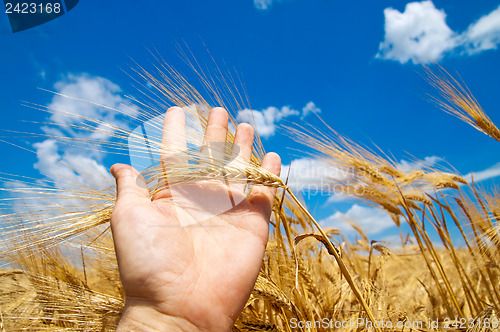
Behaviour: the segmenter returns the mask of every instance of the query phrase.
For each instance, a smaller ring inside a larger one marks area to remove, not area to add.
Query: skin
[[[276,189],[254,185],[247,196],[242,185],[225,186],[222,182],[198,182],[195,187],[187,190],[163,189],[151,199],[140,174],[129,165],[116,164],[110,169],[117,182],[117,201],[111,217],[111,225],[120,274],[126,296],[125,307],[116,331],[230,331],[235,321],[249,297],[259,272],[268,238],[269,221]],[[174,107],[167,111],[164,122],[162,164],[167,168],[169,162],[173,162],[170,152],[186,146],[185,134],[185,116],[182,108]],[[204,142],[208,146],[213,142],[224,142],[227,136],[228,114],[223,108],[215,108],[210,111]],[[240,203],[229,210],[216,215],[193,200],[188,190],[216,201],[220,197],[226,197],[229,189],[233,198]],[[236,129],[235,142],[239,147],[237,160],[244,162],[250,159],[254,134],[253,128],[247,124],[239,124]],[[262,167],[279,176],[281,164],[279,156],[274,153],[269,153],[263,158]],[[208,148],[205,152],[212,153]]]

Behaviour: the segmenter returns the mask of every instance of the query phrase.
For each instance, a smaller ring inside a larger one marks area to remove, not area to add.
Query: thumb
[[[149,201],[149,192],[144,177],[135,169],[132,166],[124,164],[116,164],[111,167],[110,172],[116,180],[117,192],[117,204],[124,201],[127,202],[136,203],[141,200],[148,199]]]

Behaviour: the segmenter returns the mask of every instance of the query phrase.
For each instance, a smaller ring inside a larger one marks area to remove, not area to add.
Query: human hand
[[[216,215],[210,215],[209,211],[193,211],[193,206],[200,208],[191,196],[177,192],[174,200],[172,194],[176,187],[163,189],[151,198],[145,186],[137,183],[142,176],[129,165],[117,164],[110,169],[117,182],[117,201],[111,217],[111,225],[120,274],[126,297],[125,308],[117,330],[162,331],[229,331],[247,301],[259,272],[268,238],[268,225],[276,188],[254,185],[247,197],[242,186],[227,186],[222,183],[202,182],[196,184],[196,193],[214,198],[230,195],[239,203],[231,209]],[[185,146],[185,113],[180,107],[172,107],[166,113],[162,140],[164,148],[168,150],[172,146]],[[223,108],[213,108],[209,115],[204,144],[226,141],[228,126],[228,114]],[[239,147],[238,160],[250,160],[254,136],[253,128],[247,124],[238,124],[234,141]],[[269,153],[263,158],[262,167],[272,173],[280,175],[280,159],[277,154]]]

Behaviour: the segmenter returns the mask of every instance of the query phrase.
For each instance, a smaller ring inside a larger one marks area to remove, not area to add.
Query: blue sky
[[[218,61],[223,60],[243,76],[253,112],[263,119],[260,128],[266,150],[279,152],[286,165],[291,158],[300,160],[305,155],[293,150],[302,147],[280,131],[279,124],[305,121],[318,124],[312,112],[320,112],[322,118],[337,131],[364,145],[375,144],[399,161],[417,158],[434,162],[441,159],[451,164],[462,174],[484,171],[485,183],[493,181],[492,176],[500,172],[498,143],[438,109],[426,100],[431,89],[420,76],[421,69],[415,62],[435,59],[452,72],[457,70],[494,122],[500,123],[500,102],[497,97],[500,86],[500,1],[425,1],[421,2],[391,1],[343,2],[328,0],[245,0],[133,1],[106,1],[82,0],[73,10],[59,18],[36,28],[13,34],[5,14],[0,14],[0,37],[2,48],[0,55],[0,110],[2,114],[1,129],[46,133],[51,129],[23,121],[46,121],[50,115],[21,106],[22,100],[44,105],[73,106],[38,88],[70,92],[82,97],[93,97],[118,108],[125,94],[135,94],[131,79],[121,71],[133,65],[130,57],[139,63],[147,63],[152,59],[147,50],[155,47],[174,68],[185,68],[176,54],[175,45],[184,39],[196,56],[206,58],[203,42]],[[51,164],[40,160],[35,154],[1,143],[2,172],[49,178],[57,173]],[[97,168],[103,172],[117,159],[95,154],[82,155],[38,138],[8,139],[27,148],[55,156],[65,161]],[[389,223],[383,214],[342,203],[324,205],[325,197],[310,201],[318,217],[334,224],[343,213],[362,219],[365,225],[376,223],[384,225],[371,233],[386,232]],[[107,116],[92,109],[77,109],[90,115]],[[301,160],[293,168],[300,175]]]

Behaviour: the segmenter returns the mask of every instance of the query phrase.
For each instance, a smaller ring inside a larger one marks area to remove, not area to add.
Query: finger
[[[230,165],[240,168],[243,170],[250,162],[252,154],[252,150],[254,137],[254,129],[250,124],[242,123],[237,126],[235,136],[234,143],[232,148],[232,152]],[[238,182],[232,184],[230,189],[237,190],[243,192],[245,188],[246,184],[245,179],[246,179],[245,174],[242,174],[242,178],[237,180]]]
[[[174,164],[180,164],[187,163],[187,146],[185,129],[186,131],[186,117],[183,109],[179,107],[171,107],[166,112],[164,121],[161,148],[161,160],[163,165]]]
[[[250,203],[251,203],[261,211],[263,216],[267,219],[270,217],[274,200],[276,193],[276,188],[262,185],[254,185],[250,193],[249,198]],[[268,153],[264,158],[261,166],[268,171],[273,174],[279,176],[281,168],[281,160],[279,156],[275,153]]]
[[[246,123],[242,123],[237,126],[236,131],[232,153],[236,160],[242,163],[249,163],[251,158],[254,136],[254,129],[250,124]]]
[[[202,160],[201,163],[212,163],[214,162],[219,163],[223,162],[225,154],[225,145],[228,127],[228,113],[224,108],[216,107],[211,110],[209,116],[208,120],[202,148],[201,151],[202,157],[207,159]]]
[[[186,133],[186,119],[184,110],[179,107],[171,107],[166,111],[163,127],[160,154],[160,161],[161,166],[159,171],[163,172],[169,167],[183,165],[188,163]],[[170,193],[168,187],[168,180],[165,176],[165,172],[159,175],[155,190],[155,194],[153,196],[153,200],[164,197],[169,197]]]
[[[149,192],[145,181],[142,175],[130,165],[120,164],[116,164],[111,167],[110,172],[116,180],[117,192],[117,199],[116,204],[134,204],[143,201],[149,200]]]

